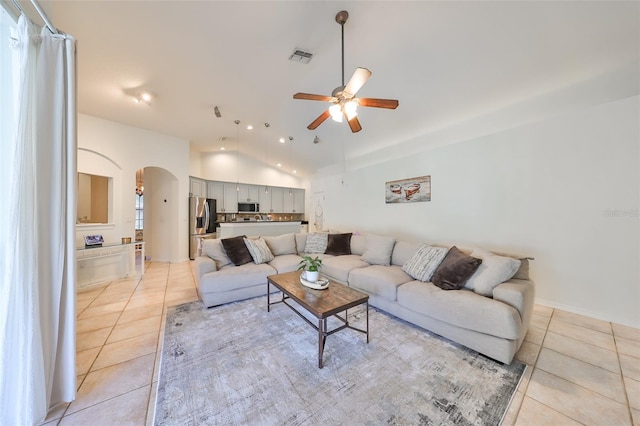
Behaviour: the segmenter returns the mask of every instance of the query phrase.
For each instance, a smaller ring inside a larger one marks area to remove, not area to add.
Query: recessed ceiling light
[[[296,174],[297,172],[297,170],[293,170],[293,173]]]
[[[277,163],[277,167],[281,167],[281,163]]]
[[[151,101],[152,97],[149,93],[145,92],[142,92],[140,96],[142,101],[149,102]]]
[[[246,126],[247,130],[252,130],[253,128],[253,126],[249,124],[249,125]]]
[[[284,138],[280,138],[279,141],[281,143],[285,143],[285,139]]]
[[[221,147],[220,150],[224,151],[226,148],[225,147]]]

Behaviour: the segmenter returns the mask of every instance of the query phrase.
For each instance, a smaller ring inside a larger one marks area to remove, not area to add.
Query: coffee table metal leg
[[[270,312],[270,283],[271,282],[267,281],[267,311]]]
[[[369,309],[368,300],[366,303],[366,329],[367,343],[369,343]]]
[[[319,319],[318,324],[318,366],[319,368],[323,368],[323,359],[322,361],[323,355],[324,345],[325,341],[324,336],[324,321],[323,319]]]

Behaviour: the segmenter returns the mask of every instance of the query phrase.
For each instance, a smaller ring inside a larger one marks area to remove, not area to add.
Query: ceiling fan
[[[369,98],[356,98],[355,96],[358,91],[366,82],[372,73],[366,68],[357,68],[349,81],[345,87],[344,80],[344,26],[349,16],[348,11],[339,11],[335,18],[336,22],[341,25],[342,39],[342,85],[333,90],[331,96],[320,95],[304,93],[297,93],[293,95],[294,99],[310,100],[330,102],[334,104],[326,110],[307,127],[310,130],[314,130],[328,118],[331,116],[335,121],[342,122],[343,117],[346,119],[353,133],[359,132],[362,128],[357,117],[357,106],[393,109],[397,108],[399,104],[398,100]]]

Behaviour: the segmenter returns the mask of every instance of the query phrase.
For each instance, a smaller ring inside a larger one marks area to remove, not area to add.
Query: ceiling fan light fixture
[[[346,115],[348,120],[352,120],[353,118],[357,116],[357,104],[355,101],[352,100],[348,101],[344,104],[344,111]]]
[[[341,105],[337,104],[333,104],[329,109],[329,113],[330,113],[333,120],[337,122],[342,122],[342,117],[343,115]]]

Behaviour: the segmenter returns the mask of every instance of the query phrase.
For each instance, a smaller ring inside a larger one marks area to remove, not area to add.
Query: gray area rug
[[[325,348],[323,369],[317,368],[317,332],[287,307],[281,304],[273,306],[269,314],[266,309],[266,296],[207,309],[199,301],[168,308],[154,420],[156,425],[207,425],[211,424],[292,425],[383,424],[466,425],[496,425],[500,423],[525,369],[525,365],[516,361],[506,366],[373,308],[369,310],[370,344],[362,333],[346,329],[329,336]],[[349,322],[358,327],[364,327],[365,310],[361,307],[349,311]]]

